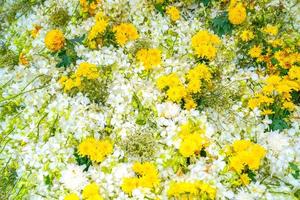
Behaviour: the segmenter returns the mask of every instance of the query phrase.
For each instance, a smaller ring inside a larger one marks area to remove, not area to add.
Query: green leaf
[[[85,38],[85,34],[81,35],[83,36],[79,36],[69,40],[71,42],[74,44],[83,44],[83,42]]]
[[[292,175],[295,179],[299,179],[300,177],[300,171],[299,166],[292,162],[291,163],[290,161],[289,166],[293,171]]]
[[[88,171],[89,167],[92,165],[92,161],[86,156],[83,157],[78,154],[77,150],[76,148],[73,155],[75,156],[75,161],[76,159],[77,164],[81,166],[82,165],[86,165],[85,169],[84,170],[84,171]]]
[[[228,18],[228,14],[227,12],[223,12],[223,13],[214,18],[212,21],[211,27],[215,34],[217,34],[219,36],[231,34],[233,29],[233,25],[229,22]]]
[[[288,125],[286,121],[280,118],[276,118],[272,120],[272,124],[270,124],[270,129],[274,131],[277,130],[282,130],[288,128]]]

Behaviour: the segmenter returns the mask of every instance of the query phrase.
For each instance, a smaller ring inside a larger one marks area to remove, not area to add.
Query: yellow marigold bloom
[[[115,37],[117,42],[120,46],[124,46],[127,42],[135,40],[139,38],[139,35],[136,28],[133,24],[129,23],[122,23],[119,25],[114,27],[113,30],[115,33]]]
[[[78,149],[78,151],[79,155],[83,156],[87,156],[93,161],[98,163],[103,161],[107,155],[111,154],[113,150],[113,146],[111,142],[108,140],[97,140],[93,138],[87,138],[79,144]]]
[[[137,188],[138,186],[139,179],[135,177],[131,178],[123,178],[123,179],[122,183],[121,188],[125,193],[130,194],[131,194],[133,190]]]
[[[84,77],[91,80],[94,79],[100,78],[98,77],[100,76],[96,65],[94,64],[92,64],[87,62],[83,62],[81,63],[80,63],[75,73],[75,76],[78,77]]]
[[[289,71],[288,74],[289,78],[293,80],[294,79],[298,79],[296,80],[300,81],[300,67],[294,66],[292,66]]]
[[[251,48],[248,53],[252,58],[256,58],[260,57],[260,56],[262,52],[262,48],[259,46],[255,46]]]
[[[207,139],[203,137],[200,134],[194,133],[186,136],[183,140],[180,145],[179,152],[185,157],[189,157],[193,155],[197,152],[198,152],[208,143]]]
[[[295,108],[295,104],[294,103],[289,101],[287,101],[283,102],[283,106],[282,104],[283,108],[284,108],[288,110],[293,111]]]
[[[196,108],[197,104],[195,102],[192,98],[193,97],[188,97],[184,98],[185,105],[184,103],[184,105],[185,109],[190,110]]]
[[[65,40],[64,35],[60,30],[55,29],[48,32],[45,37],[45,44],[48,49],[55,52],[56,51],[58,51],[63,48],[65,44]]]
[[[248,168],[252,170],[256,170],[259,169],[260,163],[261,161],[264,157],[266,153],[266,150],[261,146],[257,144],[251,142],[247,140],[238,140],[233,143],[232,148],[233,146],[233,151],[229,159],[229,166],[230,168],[235,170],[236,172],[240,174],[245,167],[248,166]]]
[[[216,193],[216,189],[210,185],[201,181],[196,181],[194,182],[171,182],[168,189],[167,194],[170,197],[174,197],[180,199],[202,199],[202,194],[205,199],[208,197],[208,199],[215,199]]]
[[[64,200],[80,200],[80,199],[77,194],[73,193],[70,193],[72,194],[67,194],[69,195],[65,196]]]
[[[187,95],[187,93],[184,86],[180,85],[179,86],[175,86],[170,88],[169,89],[167,92],[168,99],[174,102],[181,102],[179,101]]]
[[[141,62],[146,70],[151,69],[155,67],[160,65],[161,63],[161,51],[158,49],[142,49],[138,51],[136,55],[138,61]]]
[[[95,183],[91,183],[86,186],[85,187],[82,192],[83,199],[88,199],[99,200],[103,200],[103,199],[100,195],[99,190],[99,186]]]
[[[242,41],[247,42],[253,39],[254,37],[254,35],[252,31],[245,30],[240,34],[240,39],[241,37]]]
[[[238,3],[236,6],[229,8],[228,14],[228,18],[231,23],[235,25],[238,25],[244,22],[246,18],[247,15],[246,10],[242,3]]]
[[[192,38],[191,43],[191,45],[194,50],[196,55],[201,58],[205,58],[211,60],[215,58],[216,56],[217,51],[216,46],[218,46],[221,42],[217,35],[212,34],[207,31],[199,31],[199,32],[195,34]]]
[[[173,6],[169,6],[168,8],[167,6],[166,12],[169,16],[172,21],[177,21],[180,17],[180,12],[177,8]]]
[[[25,53],[20,53],[19,58],[19,63],[23,65],[28,65],[29,63],[29,62],[24,54]]]
[[[142,163],[136,162],[138,163],[134,163],[133,168],[134,172],[140,177],[124,178],[121,186],[122,190],[126,193],[131,194],[133,190],[139,187],[152,188],[156,187],[160,182],[157,169],[156,169],[155,165],[149,162]]]
[[[274,26],[269,24],[267,26],[263,28],[263,32],[264,32],[270,35],[275,36],[278,34],[278,26]]]

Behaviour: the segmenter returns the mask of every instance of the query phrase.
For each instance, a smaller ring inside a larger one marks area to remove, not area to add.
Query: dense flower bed
[[[0,7],[1,30],[0,85],[0,199],[60,199],[69,200],[134,199],[162,199],[191,200],[226,199],[246,200],[250,199],[285,200],[295,200],[300,198],[300,68],[299,0],[244,0],[36,0],[6,0]]]

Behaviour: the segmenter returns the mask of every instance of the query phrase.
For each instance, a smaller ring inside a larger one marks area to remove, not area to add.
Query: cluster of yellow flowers
[[[235,1],[237,0],[232,0],[230,3],[228,13],[228,18],[231,24],[238,25],[244,22],[246,18],[247,14],[246,12],[246,8],[244,7],[242,3]]]
[[[201,87],[204,82],[210,84],[211,82],[212,75],[209,68],[205,65],[203,64],[199,64],[194,68],[188,71],[187,75],[186,76],[187,80],[187,84],[185,85],[180,79],[177,74],[173,73],[170,74],[165,76],[161,76],[157,81],[157,87],[161,90],[167,91],[166,92],[167,96],[169,100],[178,103],[182,100],[184,101],[185,108],[189,110],[196,107],[196,103],[194,101],[192,97],[193,94],[198,93],[201,91]]]
[[[44,40],[46,47],[50,50],[54,52],[61,50],[64,46],[65,44],[65,40],[63,32],[59,30],[55,29],[50,31],[49,31],[46,35]]]
[[[89,15],[94,15],[96,11],[98,4],[102,1],[100,0],[80,0],[80,4],[82,9],[82,12],[87,13],[91,14]]]
[[[111,142],[111,141],[105,139],[103,140],[98,140],[94,138],[87,138],[80,143],[78,147],[78,151],[79,155],[84,156],[88,156],[89,159],[93,161],[98,163],[103,161],[107,155],[111,154],[113,150],[113,145]]]
[[[292,101],[292,97],[291,92],[300,90],[300,81],[298,73],[300,72],[299,67],[294,67],[290,69],[288,76],[281,77],[277,75],[272,75],[267,78],[265,82],[266,82],[265,86],[262,89],[262,91],[249,100],[248,105],[249,108],[253,109],[257,107],[262,108],[262,115],[269,115],[274,113],[271,108],[271,105],[275,104],[279,105],[285,109],[292,111],[296,107]]]
[[[129,194],[131,194],[133,190],[139,187],[143,187],[152,189],[153,188],[159,185],[160,181],[157,169],[156,168],[153,164],[149,162],[141,163],[138,162],[134,164],[132,168],[138,177],[123,178],[123,181],[121,187],[123,191]]]
[[[90,183],[89,185],[85,186],[85,187],[82,192],[82,196],[84,200],[103,200],[99,192],[99,186],[95,183]],[[77,194],[73,193],[72,193],[68,195],[63,199],[66,200],[80,200],[79,196]]]
[[[155,67],[159,66],[161,63],[161,51],[158,49],[153,48],[151,49],[142,49],[137,52],[136,56],[138,61],[142,63],[144,67],[144,69],[148,70],[149,69],[153,69]]]
[[[244,170],[249,169],[254,171],[259,169],[261,162],[261,161],[264,157],[266,153],[266,149],[261,146],[250,141],[246,140],[236,140],[231,146],[229,152],[227,152],[229,155],[229,165],[230,169],[232,169],[237,173],[244,176],[240,177],[244,183],[245,184],[249,183],[249,176],[247,180],[247,175],[243,175],[245,172]]]
[[[95,23],[92,27],[88,34],[87,38],[88,40],[88,44],[91,49],[93,49],[97,48],[97,44],[98,46],[101,42],[101,37],[104,32],[106,29],[108,25],[108,21],[105,17],[102,12],[99,12],[95,17]]]
[[[129,23],[122,23],[112,28],[115,33],[115,37],[117,42],[120,46],[124,46],[127,42],[132,41],[133,41],[139,38],[139,36],[138,32],[136,28],[133,24]]]
[[[171,20],[175,22],[176,21],[180,18],[180,12],[177,8],[173,6],[169,6],[168,8],[167,6],[166,13],[170,18]]]
[[[300,53],[298,52],[292,52],[292,50],[287,48],[279,51],[278,51],[274,54],[274,58],[278,61],[280,66],[285,69],[289,69],[290,68],[295,64],[300,62]]]
[[[201,31],[200,31],[193,36],[191,41],[191,45],[194,50],[195,54],[200,58],[205,58],[211,60],[215,58],[216,57],[217,49],[216,47],[221,43],[219,37],[213,34],[212,34],[205,30]]]
[[[210,185],[201,181],[197,181],[193,182],[171,182],[167,193],[169,197],[173,197],[184,200],[201,199],[215,199],[216,195],[216,189]]]
[[[185,157],[190,157],[196,154],[199,154],[202,148],[206,147],[209,143],[208,139],[205,137],[204,132],[205,134],[205,130],[204,128],[200,128],[199,125],[194,123],[190,121],[188,121],[188,122],[180,127],[179,137],[183,140],[182,141],[180,145],[179,152]]]
[[[74,88],[78,87],[78,89],[81,85],[81,82],[85,79],[89,80],[93,80],[99,78],[99,73],[96,65],[85,62],[84,62],[80,64],[74,74],[73,73],[70,77],[64,76],[62,76],[59,81],[59,82],[63,87],[65,92],[69,91]]]

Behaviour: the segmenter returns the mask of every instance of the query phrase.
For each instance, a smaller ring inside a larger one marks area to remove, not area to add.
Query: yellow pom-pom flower
[[[244,7],[242,3],[239,3],[234,6],[229,8],[228,14],[228,18],[231,23],[235,25],[238,25],[244,22],[246,18],[247,14],[246,12],[246,8]]]
[[[83,199],[90,200],[103,200],[103,199],[100,194],[99,191],[99,186],[95,183],[91,183],[86,186],[85,187],[82,192]]]
[[[120,46],[124,46],[127,42],[132,41],[133,41],[139,38],[139,36],[138,32],[136,28],[133,24],[129,23],[121,23],[121,24],[114,27],[113,30],[115,33],[115,37],[117,42]]]
[[[205,31],[200,31],[193,36],[191,41],[191,45],[194,50],[195,54],[200,58],[205,58],[211,60],[215,58],[216,57],[217,49],[216,47],[221,43],[219,37],[204,30]]]
[[[80,199],[77,194],[73,193],[70,193],[72,194],[67,194],[69,195],[65,196],[64,200],[80,200]]]
[[[151,69],[160,65],[161,63],[161,51],[158,49],[152,48],[154,49],[142,49],[137,52],[136,56],[138,61],[141,62],[146,70]]]
[[[56,30],[52,30],[47,33],[45,39],[45,44],[48,49],[55,52],[60,50],[64,47],[65,43],[65,40],[63,32],[59,30],[55,29]]]
[[[166,13],[170,18],[171,20],[175,22],[176,21],[180,18],[180,12],[177,8],[173,6],[169,6],[168,8],[167,6]]]
[[[93,138],[87,138],[79,144],[78,149],[78,151],[79,155],[83,156],[87,156],[93,161],[98,163],[103,161],[105,158],[107,156],[112,153],[113,149],[113,147],[112,143],[108,140],[97,140]]]

